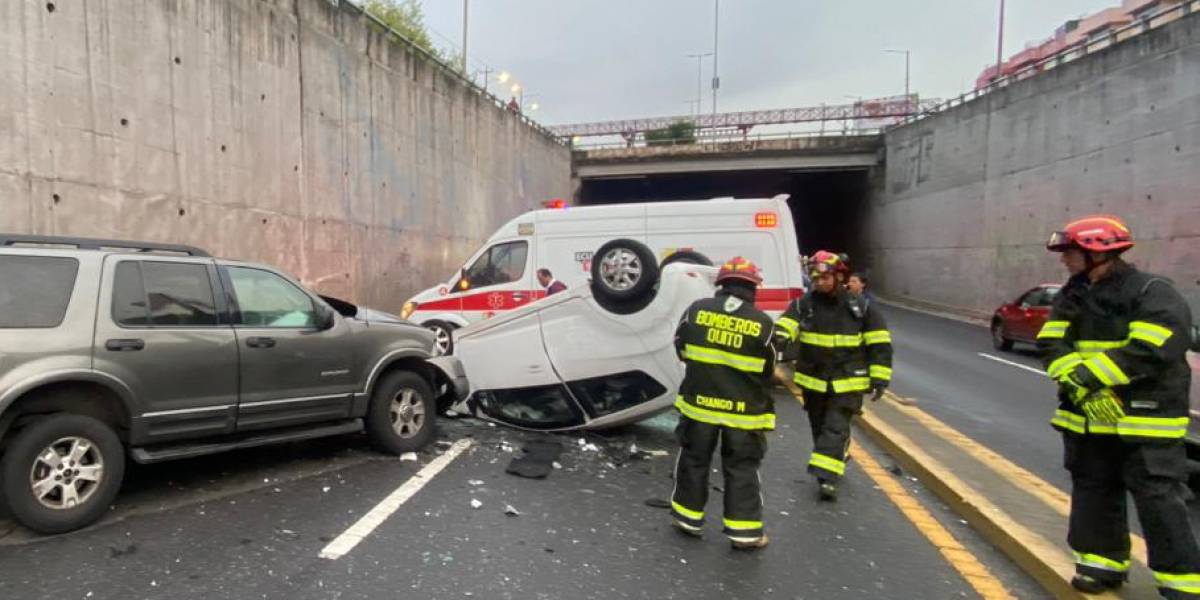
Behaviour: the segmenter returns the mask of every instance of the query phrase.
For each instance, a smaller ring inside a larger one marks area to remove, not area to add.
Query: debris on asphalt
[[[506,469],[506,473],[526,478],[539,479],[547,477],[553,469],[553,465],[562,452],[562,444],[556,441],[542,440],[537,440],[528,443],[523,447],[524,455],[513,459]]]
[[[596,493],[595,490],[590,489],[586,488],[584,488],[580,490],[580,492],[586,494],[593,495]]]
[[[414,452],[409,452],[401,455],[399,459],[401,461],[418,461],[418,455]]]
[[[506,515],[511,516],[519,516],[522,514],[511,505],[505,505],[505,509],[504,511]]]
[[[663,509],[667,509],[671,508],[671,503],[665,499],[657,498],[651,498],[644,501],[645,505],[650,507]]]
[[[478,509],[482,507],[483,503],[477,499],[472,498],[470,502],[471,507],[475,509]]]
[[[327,493],[331,490],[331,486],[323,486],[322,491],[323,493]]]
[[[897,465],[893,465],[889,470],[893,475],[899,476],[903,476],[903,472],[901,468]]]
[[[468,484],[472,486],[480,486],[484,485],[485,482],[481,480],[470,480],[469,479]]]
[[[563,468],[562,464],[555,460],[552,464],[553,468],[557,470],[561,470]]]

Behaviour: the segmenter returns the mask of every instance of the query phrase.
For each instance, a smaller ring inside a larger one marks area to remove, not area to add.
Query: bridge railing
[[[571,149],[578,151],[613,149],[682,146],[694,147],[716,147],[736,145],[752,146],[765,142],[796,139],[865,137],[876,136],[883,132],[883,128],[857,128],[848,130],[840,129],[832,129],[812,131],[798,131],[755,134],[745,134],[739,131],[702,131],[694,136],[676,138],[658,139],[648,143],[640,137],[633,143],[623,140],[604,141],[572,144]]]
[[[1082,41],[1055,54],[1025,66],[1009,74],[1001,76],[983,87],[977,88],[906,117],[890,127],[903,126],[975,100],[985,95],[1018,82],[1069,63],[1109,47],[1117,43],[1195,13],[1200,13],[1200,0],[1186,0],[1180,3],[1168,5],[1132,23],[1110,30],[1103,36]]]

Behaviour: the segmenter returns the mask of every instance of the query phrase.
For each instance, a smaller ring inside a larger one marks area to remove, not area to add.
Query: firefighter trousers
[[[1077,572],[1107,581],[1126,579],[1130,561],[1130,533],[1128,527],[1126,492],[1132,495],[1148,549],[1148,561],[1161,594],[1167,598],[1200,598],[1200,549],[1193,534],[1181,488],[1186,477],[1186,457],[1182,440],[1127,441],[1115,435],[1083,435],[1064,433],[1064,462],[1072,477],[1072,496],[1068,541],[1075,555]]]
[[[850,440],[850,429],[852,418],[861,411],[863,399],[861,393],[844,394],[822,393],[804,390],[804,403],[808,416],[813,438],[813,452],[808,465],[808,471],[819,479],[825,481],[838,481],[844,474],[846,457]]]
[[[675,488],[672,495],[672,511],[674,518],[693,527],[702,527],[709,488],[708,480],[713,453],[719,442],[724,482],[724,532],[733,540],[753,540],[763,535],[761,486],[759,468],[767,447],[766,432],[761,430],[745,430],[704,423],[681,416],[676,431],[680,447],[675,470]]]

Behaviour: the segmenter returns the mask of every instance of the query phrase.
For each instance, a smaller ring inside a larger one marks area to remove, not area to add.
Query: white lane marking
[[[1042,376],[1046,376],[1045,371],[1032,367],[992,355],[980,352],[976,354],[981,357],[1002,363],[1028,371]]]
[[[434,477],[472,444],[471,440],[463,439],[454,443],[446,452],[429,463],[330,543],[320,553],[319,557],[335,561],[348,553],[359,543],[369,535]]]

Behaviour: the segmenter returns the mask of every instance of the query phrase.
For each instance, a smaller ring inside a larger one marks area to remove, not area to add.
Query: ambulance
[[[802,296],[805,286],[798,239],[786,194],[771,198],[749,199],[722,198],[694,201],[669,201],[576,207],[557,200],[547,203],[547,208],[527,212],[506,223],[447,280],[414,296],[403,306],[401,317],[429,328],[436,334],[439,353],[453,352],[453,330],[534,303],[546,295],[536,275],[543,267],[568,288],[587,286],[594,275],[620,277],[613,285],[627,287],[630,296],[637,295],[646,262],[655,261],[658,268],[672,262],[719,263],[738,254],[758,264],[765,278],[757,300],[758,307],[777,318],[791,301]],[[655,254],[651,258],[621,247],[604,248],[613,239],[635,240]]]

